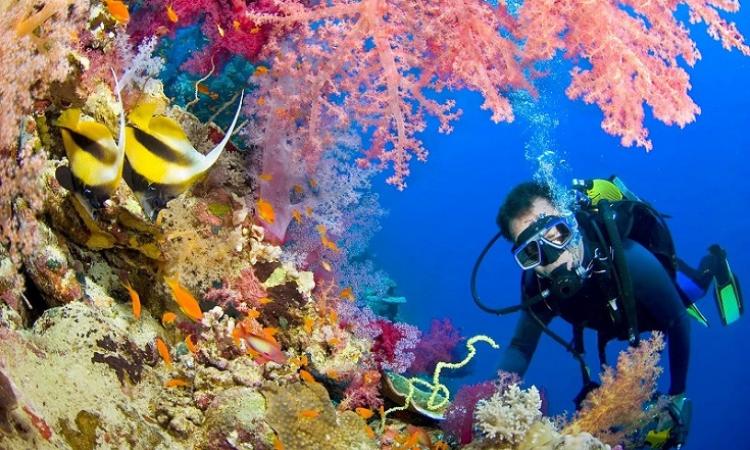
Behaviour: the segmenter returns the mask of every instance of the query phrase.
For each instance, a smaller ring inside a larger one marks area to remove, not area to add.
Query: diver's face
[[[562,212],[546,199],[539,197],[534,200],[530,208],[519,215],[510,222],[510,230],[513,241],[517,241],[519,235],[530,226],[536,222],[541,218],[547,216],[563,216]],[[567,265],[568,270],[572,270],[581,262],[583,251],[582,244],[580,240],[576,244],[565,250],[557,260],[549,264],[536,266],[534,269],[537,273],[543,276],[547,276],[560,266]]]

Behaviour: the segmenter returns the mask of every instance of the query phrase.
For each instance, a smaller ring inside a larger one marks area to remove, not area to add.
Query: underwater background
[[[516,123],[494,126],[479,109],[480,97],[465,93],[456,98],[465,115],[449,136],[427,133],[425,140],[431,151],[429,163],[415,166],[406,191],[397,193],[386,187],[379,189],[389,212],[372,244],[377,261],[398,281],[399,292],[410,300],[401,310],[404,319],[428,328],[431,318],[450,317],[466,336],[483,332],[507,344],[515,328],[516,314],[500,318],[481,312],[472,301],[469,288],[471,270],[484,245],[497,231],[495,220],[500,205],[508,191],[518,183],[550,172],[555,181],[564,185],[576,178],[619,176],[631,190],[671,217],[668,221],[680,257],[696,265],[712,242],[722,244],[741,283],[750,275],[750,184],[747,180],[750,167],[750,60],[737,52],[727,52],[705,35],[695,35],[704,58],[691,70],[692,95],[702,109],[698,120],[682,129],[662,125],[647,114],[647,124],[654,142],[654,151],[622,147],[600,129],[601,111],[580,102],[572,102],[562,93],[568,81],[566,65],[556,65],[554,80],[544,83],[539,105],[522,104]],[[746,347],[750,334],[750,323],[744,319],[726,328],[721,325],[711,293],[698,303],[712,325],[707,329],[693,321],[688,389],[695,406],[687,449],[750,448],[750,439],[746,433],[750,367]],[[558,344],[543,336],[524,380],[545,388],[553,412],[574,409],[572,400],[582,386],[577,362]],[[508,306],[519,300],[520,272],[510,253],[510,244],[499,240],[481,267],[478,284],[481,297],[492,306]],[[452,380],[452,386],[492,377],[499,361],[499,352],[489,351],[481,354],[466,378]],[[587,331],[586,346],[589,366],[597,367],[595,332]],[[553,330],[566,338],[571,337],[570,325],[558,318],[553,321]],[[750,14],[745,9],[736,16],[739,29],[750,27]],[[612,361],[622,342],[613,341],[608,347],[608,359]],[[544,169],[538,157],[545,152],[551,167]],[[667,376],[661,375],[660,390],[667,390]]]
[[[740,282],[750,283],[750,156],[750,46],[750,12],[735,2],[683,1],[534,0],[503,2],[477,0],[9,0],[0,4],[0,38],[18,44],[0,49],[0,65],[15,69],[0,77],[0,449],[71,449],[342,450],[620,450],[645,448],[638,430],[656,414],[666,414],[662,402],[643,412],[653,393],[667,392],[668,364],[659,333],[634,350],[612,341],[606,350],[613,370],[576,413],[572,400],[581,387],[579,365],[562,347],[544,335],[523,381],[496,369],[516,326],[517,315],[498,317],[482,312],[472,301],[469,284],[472,267],[488,240],[497,233],[496,216],[506,194],[519,183],[533,178],[565,193],[572,180],[619,176],[631,190],[666,215],[680,258],[695,266],[713,242],[722,245]],[[693,401],[692,426],[685,449],[747,448],[748,359],[745,350],[750,331],[747,317],[724,328],[710,293],[698,303],[711,327],[693,322],[687,396]],[[520,274],[506,241],[497,242],[479,270],[478,287],[483,301],[496,307],[519,303]],[[586,333],[587,363],[597,368],[595,334]],[[558,318],[551,329],[568,339],[571,326]],[[603,110],[613,118],[603,131]]]

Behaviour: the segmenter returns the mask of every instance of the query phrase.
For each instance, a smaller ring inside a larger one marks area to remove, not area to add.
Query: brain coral
[[[367,424],[353,411],[337,411],[332,404],[328,394],[324,387],[317,383],[293,384],[281,386],[270,383],[263,386],[262,392],[267,402],[267,411],[266,420],[277,433],[284,447],[290,449],[364,450],[377,450],[376,442],[367,436],[365,429]],[[310,417],[309,411],[316,411],[317,415]]]

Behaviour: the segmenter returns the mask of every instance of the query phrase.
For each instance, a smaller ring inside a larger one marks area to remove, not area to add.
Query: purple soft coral
[[[410,373],[431,373],[439,361],[451,362],[453,359],[453,351],[458,343],[463,339],[459,331],[455,328],[449,318],[441,320],[433,320],[430,330],[419,342],[414,352],[415,356],[414,362],[409,369]]]

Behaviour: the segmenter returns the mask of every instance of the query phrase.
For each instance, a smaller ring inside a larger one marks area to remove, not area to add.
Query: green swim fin
[[[709,251],[718,258],[718,262],[713,272],[714,276],[714,295],[721,318],[722,324],[726,326],[738,320],[742,315],[744,310],[742,297],[739,283],[732,272],[726,257],[726,252],[717,245],[712,245]]]

